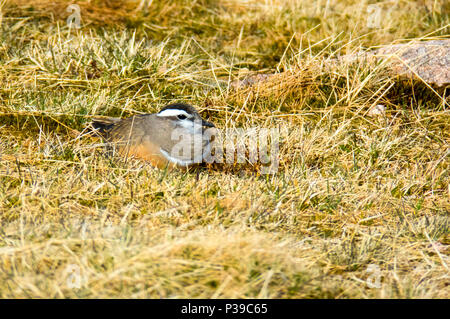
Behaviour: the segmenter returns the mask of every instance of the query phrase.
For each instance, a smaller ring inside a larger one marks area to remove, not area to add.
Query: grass
[[[389,75],[384,64],[358,62],[323,63],[327,59],[367,48],[416,39],[448,38],[450,8],[445,0],[380,2],[383,14],[379,28],[367,28],[367,3],[360,1],[221,0],[132,2],[118,1],[75,1],[81,7],[82,29],[68,28],[66,7],[73,1],[13,1],[1,2],[0,89],[0,298],[367,298],[449,298],[450,208],[449,164],[450,120],[447,90],[432,90],[420,83],[401,82]],[[100,141],[87,135],[84,129],[92,116],[125,116],[156,111],[170,102],[190,102],[219,127],[286,127],[280,143],[280,167],[276,175],[259,175],[253,166],[199,168],[191,171],[166,171],[151,168],[143,162],[106,157]],[[262,71],[277,74],[260,85],[234,89],[231,82]],[[381,103],[388,109],[384,116],[369,116],[370,108]],[[69,285],[70,268],[81,276],[78,289]],[[366,280],[378,277],[380,288],[370,288]]]

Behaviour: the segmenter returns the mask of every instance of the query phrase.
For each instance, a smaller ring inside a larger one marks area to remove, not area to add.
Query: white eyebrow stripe
[[[186,112],[187,111],[176,109],[166,109],[168,110],[164,110],[158,113],[157,114],[158,117],[169,117],[181,115],[185,115],[187,117],[191,117],[191,115]]]

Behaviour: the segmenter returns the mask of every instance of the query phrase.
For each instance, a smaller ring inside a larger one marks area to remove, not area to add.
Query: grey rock
[[[422,80],[427,83],[438,87],[442,87],[450,85],[450,39],[436,40],[422,42],[412,42],[404,44],[391,45],[379,49],[371,53],[378,59],[385,59],[393,74],[401,77],[410,78],[418,80]]]
[[[450,84],[450,39],[441,39],[443,40],[419,41],[412,41],[408,43],[388,45],[379,49],[368,51],[361,51],[354,54],[346,55],[322,61],[326,65],[331,65],[336,63],[357,61],[362,59],[368,63],[375,61],[386,63],[386,66],[393,76],[397,76],[401,79],[410,79],[422,81],[434,87],[448,87]],[[264,82],[272,78],[276,74],[254,74],[243,79],[232,82],[232,87],[239,89],[253,86],[253,85]]]

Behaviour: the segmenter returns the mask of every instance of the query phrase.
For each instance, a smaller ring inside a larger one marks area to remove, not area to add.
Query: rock
[[[392,73],[401,77],[410,78],[418,80],[422,80],[427,83],[438,87],[442,87],[450,85],[450,38],[443,40],[435,40],[423,42],[412,42],[404,44],[391,45],[377,50],[373,53],[378,59],[388,59],[389,68],[392,70]]]
[[[368,63],[372,61],[385,61],[393,76],[397,76],[401,79],[412,79],[422,81],[430,85],[437,87],[446,87],[450,85],[450,39],[442,39],[444,40],[418,41],[414,41],[407,43],[390,45],[371,51],[363,51],[353,54],[341,56],[337,58],[327,59],[323,61],[317,61],[318,64],[331,66],[339,62],[348,63],[362,59]],[[243,79],[232,82],[232,86],[236,89],[246,88],[270,79],[276,74],[254,74]]]
[[[231,87],[235,88],[235,89],[253,86],[255,84],[259,82],[263,82],[275,74],[268,74],[260,73],[258,74],[253,74],[249,76],[247,76],[240,80],[239,79],[231,82]]]
[[[375,117],[384,116],[386,115],[386,107],[383,105],[379,104],[374,106],[368,111],[367,115],[371,117]]]

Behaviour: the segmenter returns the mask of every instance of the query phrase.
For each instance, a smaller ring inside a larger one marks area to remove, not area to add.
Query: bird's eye
[[[176,117],[180,120],[183,120],[187,118],[186,115],[181,114]]]

